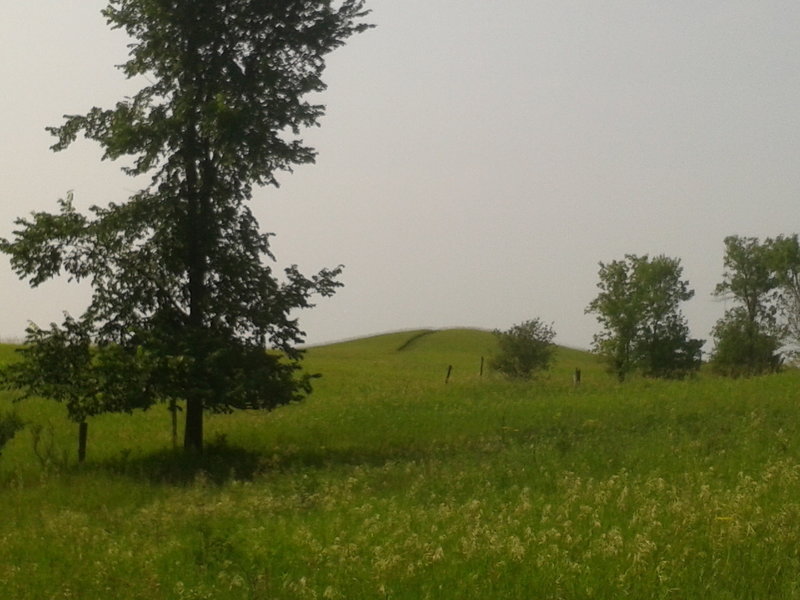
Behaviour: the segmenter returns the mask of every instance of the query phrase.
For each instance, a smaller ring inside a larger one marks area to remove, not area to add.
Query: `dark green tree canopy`
[[[661,255],[651,258],[647,256],[626,255],[624,259],[600,264],[598,288],[600,292],[587,308],[587,312],[595,314],[604,330],[594,338],[594,349],[608,362],[610,370],[621,380],[634,371],[640,371],[649,377],[683,377],[700,367],[702,341],[689,338],[688,324],[680,309],[680,304],[694,296],[687,281],[682,279],[682,268],[679,260]]]
[[[747,376],[777,371],[782,363],[780,351],[785,330],[779,319],[780,292],[781,282],[789,284],[791,277],[791,247],[781,241],[767,240],[763,243],[756,237],[727,236],[724,241],[725,247],[723,280],[715,287],[715,296],[735,303],[717,323],[712,332],[715,344],[711,359],[711,365],[716,372],[732,376]]]
[[[717,322],[712,331],[715,344],[710,363],[713,371],[719,374],[734,377],[744,377],[777,372],[783,365],[780,336],[769,332],[765,327],[749,319],[747,311],[743,307],[737,306],[727,311],[722,319]]]
[[[727,236],[724,241],[725,249],[723,279],[715,288],[714,295],[720,298],[734,299],[746,313],[746,318],[749,322],[772,326],[776,323],[777,309],[774,303],[774,293],[778,283],[774,267],[774,256],[770,242],[762,243],[756,237]]]
[[[192,0],[111,0],[104,13],[111,27],[125,30],[132,40],[129,60],[120,67],[129,78],[142,76],[153,83],[111,109],[94,108],[85,116],[70,116],[63,126],[49,129],[60,139],[54,149],[64,149],[81,133],[101,144],[107,158],[134,156],[134,165],[126,170],[133,174],[154,173],[153,179],[161,185],[184,173],[188,160],[193,160],[197,169],[205,160],[215,180],[203,182],[209,186],[220,186],[228,196],[247,196],[253,185],[276,184],[275,173],[314,159],[314,151],[296,138],[302,128],[316,125],[325,108],[304,99],[311,92],[322,92],[326,87],[321,78],[327,54],[367,26],[358,22],[365,14],[362,0],[328,1]]]
[[[490,366],[495,370],[511,378],[528,379],[534,376],[537,372],[548,369],[553,359],[556,349],[553,343],[555,336],[555,331],[552,326],[545,323],[540,319],[536,318],[513,326],[509,329],[504,331],[497,330],[493,332],[497,340],[498,352],[490,361]]]
[[[270,269],[269,235],[262,233],[248,205],[254,186],[277,185],[277,173],[314,160],[314,153],[298,136],[303,128],[316,125],[325,108],[308,100],[309,94],[324,91],[325,55],[365,28],[363,0],[324,1],[198,0],[111,0],[103,13],[112,27],[125,30],[131,38],[129,60],[120,66],[127,76],[147,83],[138,93],[108,109],[94,107],[84,115],[68,115],[63,125],[49,129],[57,139],[54,150],[65,150],[80,134],[99,143],[107,159],[125,158],[129,175],[150,175],[150,184],[123,203],[91,207],[89,217],[77,212],[70,197],[60,202],[58,214],[35,213],[30,220],[18,219],[14,240],[1,242],[17,273],[35,285],[63,273],[76,280],[89,279],[93,289],[91,304],[82,319],[96,344],[118,344],[134,361],[145,354],[152,369],[151,401],[175,397],[186,401],[186,447],[202,449],[202,411],[274,406],[297,398],[308,390],[308,378],[295,376],[300,355],[294,346],[304,338],[293,311],[310,306],[311,294],[330,295],[336,289],[340,266],[307,278],[291,266],[279,280]],[[283,357],[263,352],[269,346],[282,352]]]

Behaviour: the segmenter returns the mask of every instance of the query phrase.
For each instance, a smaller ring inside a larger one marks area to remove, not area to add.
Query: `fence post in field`
[[[481,356],[480,367],[479,376],[482,378],[484,370],[484,358],[485,357]]]
[[[574,372],[573,379],[573,383],[575,387],[579,386],[581,382],[581,370],[577,367]]]
[[[452,365],[449,365],[447,371],[445,382],[446,385],[449,381],[452,371],[453,368]]]

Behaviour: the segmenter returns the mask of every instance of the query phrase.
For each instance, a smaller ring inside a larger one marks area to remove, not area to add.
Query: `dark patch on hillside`
[[[430,335],[437,332],[435,330],[424,330],[412,336],[408,339],[395,350],[399,353],[408,349],[422,338]]]

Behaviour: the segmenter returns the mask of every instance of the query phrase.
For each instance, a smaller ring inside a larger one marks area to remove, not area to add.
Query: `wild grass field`
[[[66,422],[63,407],[42,399],[12,404],[10,395],[0,398],[0,414],[14,410],[26,424],[0,454],[0,597],[12,599],[243,599],[686,598],[723,599],[800,598],[800,372],[737,381],[703,376],[684,382],[635,380],[620,386],[586,353],[562,348],[551,373],[532,383],[509,382],[490,374],[479,375],[481,357],[492,354],[492,334],[469,330],[402,332],[309,349],[307,368],[324,373],[309,400],[268,413],[220,415],[207,419],[207,455],[191,464],[171,447],[169,414],[164,407],[132,416],[108,415],[91,420],[87,463],[75,465],[75,425]],[[584,373],[580,387],[571,384],[576,366]]]

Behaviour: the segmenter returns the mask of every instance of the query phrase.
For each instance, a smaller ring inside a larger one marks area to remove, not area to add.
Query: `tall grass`
[[[0,588],[8,598],[446,598],[800,598],[800,436],[797,401],[800,377],[797,372],[739,381],[706,378],[682,382],[634,381],[619,386],[586,353],[564,350],[551,374],[533,383],[514,383],[480,372],[480,357],[491,353],[494,341],[487,332],[459,331],[399,333],[309,350],[308,369],[325,373],[309,400],[265,414],[240,413],[208,419],[208,455],[192,464],[170,449],[169,416],[164,408],[131,417],[110,415],[92,419],[89,461],[79,469],[73,462],[74,432],[57,404],[29,400],[15,408],[28,427],[9,442],[0,460]],[[50,445],[37,457],[32,448],[31,424]],[[575,367],[583,370],[583,383],[576,389],[570,377]],[[450,383],[443,383],[448,365],[453,367]]]

